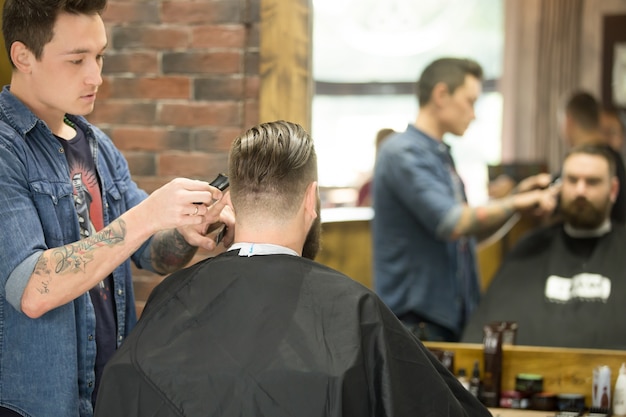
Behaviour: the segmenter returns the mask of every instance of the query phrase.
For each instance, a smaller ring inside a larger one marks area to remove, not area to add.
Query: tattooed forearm
[[[41,294],[45,294],[49,292],[49,284],[51,280],[50,270],[48,266],[48,259],[43,253],[38,260],[35,268],[34,273],[40,281],[40,285],[37,287],[37,291],[41,293]]]
[[[122,243],[126,235],[126,225],[124,220],[118,219],[102,230],[93,236],[63,247],[56,249],[53,253],[56,262],[55,273],[72,272],[84,272],[87,264],[93,260],[93,251],[98,248],[107,246],[110,247]]]
[[[72,245],[80,251],[89,251],[97,247],[106,246],[113,246],[124,241],[127,232],[126,229],[126,224],[124,220],[118,219],[96,234],[91,237],[79,241]]]
[[[462,235],[479,235],[482,233],[488,232],[501,226],[516,212],[512,202],[509,198],[500,201],[494,202],[488,205],[474,208],[467,207],[466,211],[455,229],[454,237],[458,237]]]
[[[153,267],[157,272],[164,274],[173,272],[185,266],[190,262],[197,250],[197,247],[191,246],[177,230],[175,229],[162,232],[155,236],[151,245],[151,256]]]
[[[492,228],[500,226],[514,214],[514,210],[512,204],[506,201],[502,201],[493,204],[487,207],[477,207],[472,211],[471,222],[469,226],[470,232],[472,234],[479,233]]]
[[[41,277],[41,285],[36,289],[42,294],[49,293],[49,285],[52,279],[51,270],[53,268],[55,274],[85,272],[87,264],[94,259],[94,250],[100,247],[111,247],[119,244],[124,241],[126,234],[126,225],[123,219],[118,219],[96,234],[91,237],[62,247],[56,248],[50,251],[50,256],[43,254],[39,259],[35,268],[34,274]]]

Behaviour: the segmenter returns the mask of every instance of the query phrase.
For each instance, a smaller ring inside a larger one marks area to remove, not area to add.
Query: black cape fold
[[[237,251],[230,251],[169,276],[154,290],[136,327],[105,369],[96,406],[95,416],[127,417],[292,416],[487,416],[491,415],[396,318],[374,293],[339,272],[303,258],[288,255],[238,256]]]

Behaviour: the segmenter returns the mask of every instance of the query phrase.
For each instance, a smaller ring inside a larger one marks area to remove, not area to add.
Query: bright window
[[[503,41],[503,7],[502,0],[364,0],[314,0],[313,72],[318,90],[313,100],[312,131],[317,146],[321,187],[354,190],[370,175],[375,159],[375,137],[378,130],[386,127],[401,131],[415,121],[418,106],[413,90],[416,79],[427,64],[442,56],[472,57],[481,64],[485,72],[485,91],[476,105],[477,118],[462,138],[448,137],[444,139],[452,148],[458,170],[465,182],[470,202],[475,203],[486,200],[487,164],[499,164],[501,144],[502,97],[495,87],[502,71]],[[325,205],[350,205],[352,194],[344,193],[334,201],[328,197]]]

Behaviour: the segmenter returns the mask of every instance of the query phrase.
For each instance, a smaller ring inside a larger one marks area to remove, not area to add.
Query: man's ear
[[[615,202],[619,193],[619,188],[620,188],[618,176],[614,176],[613,178],[612,176],[611,182],[610,199],[612,203],[616,203]]]
[[[443,102],[450,94],[448,86],[443,82],[438,82],[433,88],[431,95],[431,101],[437,105],[441,105]]]
[[[564,123],[565,128],[568,135],[571,135],[571,132],[575,129],[576,129],[578,125],[576,121],[570,114],[566,114],[565,116]]]
[[[310,219],[313,220],[317,217],[318,213],[317,212],[317,204],[319,193],[317,180],[308,185],[305,194],[305,212]]]
[[[21,72],[29,74],[32,70],[31,67],[33,58],[35,58],[33,53],[27,48],[25,44],[19,41],[16,41],[12,43],[10,50],[11,59],[16,68]]]

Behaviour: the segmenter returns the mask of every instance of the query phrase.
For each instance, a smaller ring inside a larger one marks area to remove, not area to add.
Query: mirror
[[[539,160],[547,157],[551,173],[558,164],[564,151],[559,143],[545,151],[545,137],[537,132],[555,132],[557,112],[543,111],[536,103],[536,94],[544,85],[537,69],[556,64],[541,59],[543,50],[539,51],[539,23],[543,14],[549,13],[544,2],[526,3],[483,0],[430,2],[418,0],[395,0],[388,2],[345,0],[314,0],[313,71],[315,86],[312,109],[312,131],[318,150],[321,189],[328,196],[325,201],[326,213],[343,208],[345,227],[356,232],[362,252],[361,261],[371,267],[371,247],[365,248],[363,244],[367,221],[359,218],[359,210],[352,212],[356,217],[352,220],[346,206],[351,206],[357,186],[367,178],[374,163],[375,151],[374,140],[377,130],[386,127],[402,131],[415,117],[417,105],[413,92],[415,80],[425,64],[442,55],[472,56],[483,65],[488,80],[477,108],[477,119],[463,138],[447,137],[467,186],[471,204],[486,202],[487,165],[518,160]],[[587,89],[600,95],[602,29],[602,17],[611,14],[626,14],[626,4],[603,0],[592,5],[585,1],[580,14],[581,27],[574,30],[584,34],[585,42],[573,46],[577,64],[568,78],[569,85]],[[332,250],[322,251],[318,260],[344,272],[371,287],[371,269],[367,271],[348,265],[348,254],[341,250],[350,247],[345,241],[349,234],[338,232],[343,226],[338,221],[324,222],[324,241],[328,250],[332,240]],[[483,278],[487,280],[493,276],[505,249],[491,245],[481,249],[478,255]],[[545,90],[551,106],[556,105],[554,90]],[[443,36],[426,36],[438,30],[443,31]],[[562,15],[545,17],[555,23]],[[464,35],[463,24],[473,35]],[[480,139],[472,143],[472,134]]]

